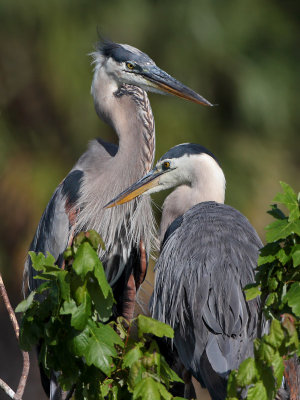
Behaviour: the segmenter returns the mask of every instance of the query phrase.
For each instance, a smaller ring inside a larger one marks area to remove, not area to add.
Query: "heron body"
[[[90,142],[88,149],[79,159],[68,175],[56,189],[42,216],[30,247],[31,251],[44,253],[49,252],[56,258],[58,265],[63,266],[63,252],[72,242],[74,235],[83,230],[95,229],[102,237],[107,248],[99,253],[109,282],[113,289],[117,304],[116,314],[132,319],[136,291],[145,277],[151,240],[154,230],[154,221],[149,198],[138,199],[117,209],[104,210],[103,206],[113,197],[140,178],[152,168],[155,150],[155,123],[146,90],[163,94],[168,93],[205,105],[212,105],[198,94],[182,84],[160,69],[155,64],[146,54],[131,46],[104,41],[97,48],[93,55],[95,68],[91,90],[97,115],[114,129],[119,139],[118,146],[99,139]],[[28,277],[29,291],[33,290],[41,283],[33,277],[37,274],[31,266],[31,260],[27,258],[24,274],[24,283]],[[50,398],[56,398],[56,393],[50,394]]]
[[[152,317],[169,324],[174,328],[174,343],[180,359],[186,368],[209,392],[213,400],[225,399],[228,374],[232,369],[236,369],[244,359],[253,355],[253,339],[259,335],[259,303],[257,299],[247,302],[243,290],[244,286],[254,281],[254,276],[259,250],[262,244],[256,232],[247,219],[238,211],[227,205],[223,204],[225,195],[225,179],[222,169],[213,155],[203,147],[195,144],[183,144],[170,149],[159,161],[154,169],[143,178],[111,202],[110,205],[121,203],[141,192],[151,193],[173,187],[177,187],[166,199],[163,206],[161,229],[161,252],[155,267],[155,282],[151,305]]]

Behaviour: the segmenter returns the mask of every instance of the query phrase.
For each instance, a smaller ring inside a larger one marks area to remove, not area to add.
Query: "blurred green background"
[[[115,0],[109,1],[89,0],[0,0],[0,265],[14,306],[21,298],[21,284],[23,265],[27,250],[41,215],[53,191],[85,149],[88,141],[96,136],[115,141],[114,132],[96,117],[90,92],[92,73],[91,59],[88,55],[97,41],[97,27],[104,35],[117,42],[130,44],[146,52],[162,68],[197,91],[219,107],[205,108],[179,99],[149,94],[156,122],[157,158],[175,144],[192,141],[204,145],[214,152],[221,162],[227,178],[226,202],[243,211],[264,239],[263,228],[269,220],[266,211],[276,192],[280,190],[279,181],[283,179],[299,191],[300,152],[299,145],[300,113],[299,106],[300,78],[300,2],[293,1],[243,0],[174,0],[170,1],[146,0]],[[12,333],[4,328],[8,324],[0,304],[1,315],[0,358],[11,350],[9,366],[0,365],[0,378],[13,379],[20,366],[14,356]],[[25,398],[42,398],[42,394],[28,391]],[[164,196],[156,196],[155,201],[161,205]]]

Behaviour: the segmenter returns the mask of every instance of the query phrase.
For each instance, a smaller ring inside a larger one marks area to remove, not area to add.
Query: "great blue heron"
[[[225,179],[222,169],[212,153],[200,145],[187,143],[179,145],[169,150],[157,163],[154,169],[144,177],[109,203],[107,208],[126,202],[144,193],[152,193],[171,188],[177,187],[164,201],[160,234],[161,252],[155,267],[155,282],[151,308],[153,317],[171,325],[175,330],[174,343],[182,363],[202,385],[206,387],[214,400],[225,399],[227,379],[231,370],[237,368],[244,359],[253,355],[253,340],[260,332],[259,303],[257,299],[247,302],[243,290],[244,285],[254,282],[254,270],[257,265],[258,254],[262,244],[256,232],[247,219],[237,210],[224,204],[225,192]]]
[[[117,313],[128,318],[132,317],[136,291],[144,278],[146,271],[146,261],[150,248],[150,240],[154,225],[150,201],[147,197],[115,210],[107,211],[102,208],[108,201],[151,169],[154,157],[155,145],[155,136],[154,119],[146,90],[162,94],[169,93],[205,105],[211,105],[208,101],[157,67],[153,61],[146,54],[131,46],[118,44],[108,41],[102,41],[92,55],[95,67],[91,89],[96,111],[100,118],[113,127],[119,138],[119,146],[98,139],[91,142],[87,151],[83,154],[67,176],[56,189],[42,216],[30,247],[31,251],[46,253],[48,251],[54,256],[59,266],[63,266],[63,252],[72,241],[75,234],[82,230],[95,229],[102,237],[106,245],[106,251],[101,251],[99,255],[105,268],[108,280],[112,287],[117,301]],[[33,278],[36,274],[28,257],[25,266],[25,281],[28,276],[30,292],[41,283]]]

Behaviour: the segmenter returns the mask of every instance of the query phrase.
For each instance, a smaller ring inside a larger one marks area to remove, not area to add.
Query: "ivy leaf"
[[[87,242],[83,242],[79,247],[76,253],[76,255],[75,259],[73,263],[73,268],[75,272],[83,278],[85,277],[88,272],[93,271],[96,265],[100,262],[96,252],[93,249],[91,245]]]
[[[261,294],[260,285],[256,284],[248,284],[244,289],[244,291],[246,296],[246,300],[248,301],[252,300],[258,296],[262,295]]]
[[[300,315],[300,282],[296,282],[292,284],[290,288],[287,292],[285,299],[287,300],[289,306],[291,307],[294,314],[299,317]]]
[[[164,323],[142,315],[137,316],[138,331],[138,335],[140,339],[145,333],[149,333],[153,334],[158,337],[164,337],[173,338],[174,336],[174,332],[172,328],[168,325]]]
[[[286,219],[284,220],[278,220],[272,223],[266,227],[267,232],[266,234],[266,238],[268,242],[271,242],[276,241],[280,239],[284,239],[288,236],[294,233],[295,233],[300,236],[300,220],[296,220],[292,222],[290,222]]]
[[[36,293],[35,291],[32,291],[28,297],[26,299],[19,303],[15,310],[15,312],[26,312],[30,307],[34,299],[34,297]]]
[[[237,380],[238,385],[239,385],[243,387],[249,385],[254,382],[258,376],[256,368],[254,359],[252,358],[248,358],[242,362],[239,367],[236,378]]]
[[[247,400],[268,400],[267,392],[265,386],[264,386],[262,381],[259,381],[253,386],[248,389],[247,398]]]
[[[300,216],[299,204],[298,203],[297,197],[295,193],[291,187],[287,184],[283,182],[280,182],[281,185],[283,190],[283,193],[279,193],[275,196],[274,200],[283,204],[288,208],[290,212],[289,219],[290,222],[297,220]]]

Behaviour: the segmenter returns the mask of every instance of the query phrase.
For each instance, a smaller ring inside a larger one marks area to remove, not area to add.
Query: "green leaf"
[[[15,310],[15,312],[23,312],[27,311],[30,307],[34,299],[34,297],[36,293],[35,291],[32,291],[28,297],[26,299],[19,303]]]
[[[271,242],[273,243],[267,243],[260,251],[260,255],[258,259],[258,266],[260,266],[264,264],[273,262],[276,258],[276,254],[281,250],[281,246],[277,243]]]
[[[254,359],[252,358],[248,358],[242,362],[239,367],[236,378],[239,386],[244,387],[256,381],[257,377],[258,377]]]
[[[31,258],[33,268],[37,271],[43,271],[45,270],[45,266],[50,266],[55,267],[55,259],[48,251],[46,258],[42,252],[38,253],[38,254],[32,251],[30,251],[29,254]]]
[[[69,340],[68,345],[69,348],[72,353],[77,356],[84,356],[85,354],[86,349],[88,345],[89,339],[89,327],[87,326],[86,325],[85,329],[74,336]]]
[[[104,251],[105,249],[105,245],[103,240],[99,234],[99,233],[94,230],[89,230],[86,234],[87,237],[93,247],[95,251],[97,251],[99,246],[99,244]]]
[[[278,286],[278,282],[276,278],[275,277],[271,278],[268,282],[268,287],[270,291],[272,291],[276,290],[276,289]]]
[[[93,249],[91,245],[87,242],[83,242],[79,247],[76,253],[75,259],[73,263],[73,268],[75,272],[83,278],[85,277],[88,272],[93,271],[96,266],[100,262],[97,254]]]
[[[258,381],[254,386],[249,388],[248,391],[247,396],[247,400],[268,400],[267,393],[266,389],[263,383],[264,382]]]
[[[101,389],[101,394],[103,397],[104,398],[108,395],[111,390],[113,383],[114,385],[114,380],[112,379],[106,379],[102,384],[101,382],[100,391]]]
[[[275,196],[274,200],[283,204],[288,208],[290,212],[289,219],[290,222],[297,220],[300,216],[299,204],[297,198],[297,196],[291,187],[287,184],[283,182],[280,182],[281,185],[283,190],[283,193],[279,193]]]
[[[300,244],[296,244],[298,245],[293,246],[292,253],[291,251],[293,262],[293,266],[296,267],[300,265]]]
[[[133,400],[139,400],[137,399],[148,400],[157,400],[161,399],[161,397],[159,387],[160,383],[156,381],[150,377],[147,377],[139,382],[134,388],[133,395]],[[171,394],[170,396],[170,400],[172,398]]]
[[[142,343],[138,344],[126,353],[123,359],[122,367],[124,368],[133,366],[131,365],[143,357],[143,353],[140,348],[142,344]]]
[[[100,320],[103,322],[107,322],[111,316],[112,314],[112,307],[115,302],[112,291],[110,289],[108,296],[105,298],[102,291],[99,286],[98,282],[96,281],[89,281],[87,285],[88,292],[89,292],[96,309],[99,315]]]
[[[276,389],[278,390],[280,388],[282,381],[284,370],[284,365],[283,358],[277,353],[276,353],[272,361],[272,365],[274,376],[276,380]]]
[[[278,252],[277,257],[281,263],[281,264],[285,265],[291,258],[291,254],[287,254],[286,251],[289,251],[283,248]]]
[[[272,206],[271,204],[271,210],[267,211],[267,213],[271,215],[276,219],[285,219],[286,217],[282,211],[277,207],[277,204],[273,204]]]
[[[230,399],[232,399],[236,397],[237,393],[237,372],[236,370],[232,370],[229,376],[227,384],[227,397]]]
[[[289,306],[291,307],[293,312],[296,316],[300,317],[300,282],[297,282],[293,283],[288,291],[287,290],[286,299],[287,301]]]
[[[184,383],[182,379],[176,374],[174,370],[172,370],[162,355],[161,358],[161,366],[160,373],[162,377],[165,380],[172,381]]]
[[[265,305],[268,307],[272,305],[277,299],[278,295],[277,297],[277,293],[273,293],[275,292],[271,293],[267,296],[266,302],[265,300]]]
[[[97,280],[100,287],[105,298],[111,297],[112,295],[112,290],[110,286],[107,281],[103,266],[101,262],[97,256],[98,260],[98,262],[95,267],[94,274]]]
[[[65,314],[71,314],[71,325],[76,329],[80,330],[84,329],[91,314],[91,299],[88,293],[86,292],[84,296],[83,301],[78,307],[73,299],[64,302],[63,305],[62,309],[60,310],[60,314],[64,315]]]
[[[246,300],[248,301],[252,300],[258,296],[262,295],[261,294],[260,285],[256,284],[248,284],[244,289],[245,294],[246,296]]]
[[[279,348],[284,340],[285,336],[280,323],[278,320],[274,319],[271,324],[270,331],[269,335],[265,335],[262,340],[269,344],[275,348]]]
[[[60,293],[63,300],[66,300],[70,298],[70,284],[68,280],[69,278],[69,273],[65,270],[59,270],[59,272],[57,272],[57,276],[60,289]]]
[[[145,333],[149,333],[154,335],[158,337],[164,337],[173,338],[174,336],[174,332],[172,328],[168,325],[159,321],[152,319],[152,318],[141,315],[140,314],[137,318],[138,330],[138,336],[141,338]]]
[[[258,356],[260,360],[265,361],[269,366],[272,361],[275,351],[273,347],[267,343],[266,343],[262,341],[260,344],[258,351]]]
[[[276,241],[280,239],[284,239],[288,236],[294,233],[295,233],[300,236],[300,220],[296,220],[292,222],[290,222],[286,219],[284,220],[279,220],[272,223],[266,227],[267,232],[266,234],[266,238],[268,242],[271,242]]]
[[[88,324],[89,330],[89,338],[87,346],[84,354],[86,361],[88,365],[94,365],[98,368],[108,376],[110,376],[113,369],[112,362],[112,357],[115,357],[117,354],[115,347],[116,344],[123,345],[123,343],[115,331],[108,325],[97,325],[90,320]]]

